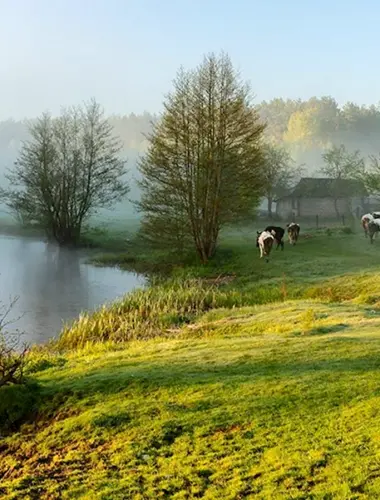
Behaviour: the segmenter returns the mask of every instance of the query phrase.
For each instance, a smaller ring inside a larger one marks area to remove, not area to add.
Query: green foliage
[[[174,83],[174,89],[165,102],[162,118],[154,127],[149,139],[150,144],[147,153],[138,168],[143,178],[139,183],[142,193],[139,209],[143,212],[142,232],[150,241],[185,253],[191,242],[204,263],[214,255],[220,229],[226,225],[250,214],[258,203],[263,188],[263,158],[260,141],[264,127],[252,102],[248,87],[240,80],[229,58],[223,54],[219,57],[212,54],[205,57],[203,63],[193,71],[180,71]]]

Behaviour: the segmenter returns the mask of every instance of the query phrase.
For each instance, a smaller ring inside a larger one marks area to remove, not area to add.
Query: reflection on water
[[[25,341],[41,343],[56,335],[64,322],[74,320],[83,310],[92,310],[104,303],[116,299],[138,286],[142,286],[144,282],[143,278],[132,273],[124,272],[114,268],[101,268],[85,264],[86,256],[83,251],[60,248],[55,245],[20,237],[0,236],[0,302],[7,306],[14,296],[20,297],[11,313],[10,318],[16,318],[24,314],[12,327],[26,332]]]

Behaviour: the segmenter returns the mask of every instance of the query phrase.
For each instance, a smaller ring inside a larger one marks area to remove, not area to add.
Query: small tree
[[[340,215],[338,207],[338,199],[345,195],[341,180],[357,180],[362,178],[365,170],[365,164],[359,150],[349,153],[343,144],[338,147],[334,146],[323,154],[322,155],[325,165],[320,171],[334,181],[331,187],[331,194],[334,200],[334,205],[337,217],[341,216]]]
[[[18,299],[16,298],[10,302],[8,308],[0,303],[0,388],[4,386],[13,384],[18,385],[24,383],[24,372],[26,365],[26,354],[29,348],[25,345],[20,347],[20,334],[16,333],[12,334],[6,333],[6,327],[18,320],[8,320],[9,315],[11,312]]]
[[[361,175],[359,177],[362,181],[366,188],[369,193],[375,196],[380,199],[380,156],[371,155],[369,158],[369,163],[368,167],[365,172]]]
[[[364,172],[364,161],[358,149],[352,153],[349,153],[343,144],[338,147],[334,145],[334,146],[321,155],[326,165],[320,169],[321,172],[330,178],[335,179],[355,179],[359,173]]]
[[[139,182],[142,194],[138,207],[144,214],[142,230],[145,235],[172,248],[178,249],[178,245],[184,247],[191,240],[203,263],[213,256],[221,227],[245,217],[252,212],[257,205],[263,190],[263,158],[261,139],[264,128],[255,109],[252,105],[249,88],[241,82],[228,56],[211,54],[204,58],[203,63],[194,71],[180,71],[174,82],[174,89],[164,102],[164,112],[159,122],[155,124],[149,139],[149,150],[138,166],[143,179]]]
[[[265,182],[265,195],[267,200],[268,214],[271,219],[273,216],[272,212],[273,200],[287,192],[301,175],[303,167],[301,166],[297,166],[289,153],[284,147],[268,144],[265,148],[265,168],[264,172]]]
[[[53,119],[49,114],[44,114],[28,127],[32,138],[23,144],[19,157],[8,177],[12,188],[5,193],[6,202],[11,210],[22,213],[24,218],[35,221],[45,228],[49,236],[55,239],[61,245],[76,244],[79,240],[83,223],[97,208],[110,206],[121,199],[128,191],[128,187],[121,177],[126,173],[125,162],[119,158],[122,144],[113,136],[112,129],[99,105],[95,101],[91,101],[83,107],[64,110],[59,118]]]

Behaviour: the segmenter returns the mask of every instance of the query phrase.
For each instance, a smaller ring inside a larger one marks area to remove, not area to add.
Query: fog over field
[[[279,0],[256,6],[245,0],[222,5],[212,0],[206,10],[200,0],[178,4],[168,1],[163,8],[151,0],[141,2],[101,1],[87,2],[34,0],[20,0],[17,4],[8,0],[0,3],[0,76],[2,84],[0,99],[0,185],[6,187],[4,172],[16,160],[22,141],[28,137],[26,119],[34,119],[47,110],[57,117],[62,106],[77,105],[93,97],[103,106],[123,144],[131,181],[130,199],[138,199],[136,161],[145,152],[148,143],[143,134],[149,133],[151,120],[156,120],[163,108],[163,102],[179,67],[191,68],[199,64],[203,53],[224,49],[240,71],[243,79],[250,82],[260,114],[267,124],[265,135],[269,140],[285,146],[297,163],[305,164],[304,175],[317,175],[322,164],[321,153],[333,145],[344,144],[348,151],[360,150],[364,158],[379,152],[380,118],[379,98],[376,88],[377,74],[367,74],[377,56],[375,34],[377,30],[373,6],[356,10],[351,7],[342,9],[339,1],[333,6],[325,0],[315,5],[301,5],[296,1],[284,6]],[[102,210],[98,219],[137,217],[132,205],[127,199],[110,213]],[[366,27],[363,36],[351,37],[359,25]],[[193,25],[197,25],[197,37],[191,35]],[[229,30],[222,29],[228,18]]]

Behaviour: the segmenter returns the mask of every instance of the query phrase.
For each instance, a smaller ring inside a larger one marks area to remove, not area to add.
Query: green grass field
[[[30,376],[39,386],[30,386],[30,395],[35,391],[34,414],[20,427],[15,416],[15,428],[0,439],[0,497],[6,499],[154,499],[221,499],[355,499],[380,498],[380,239],[371,246],[361,233],[350,234],[339,229],[304,232],[298,246],[273,252],[270,265],[259,259],[252,233],[240,230],[223,236],[217,258],[206,268],[174,269],[177,285],[157,285],[154,291],[137,292],[110,310],[103,309],[94,316],[81,318],[70,330],[66,330],[57,345],[36,351],[31,354]],[[22,410],[23,389],[13,386],[0,393],[0,416],[2,396],[18,402]],[[179,283],[184,277],[204,279],[186,286]],[[212,285],[218,276],[222,286]]]

